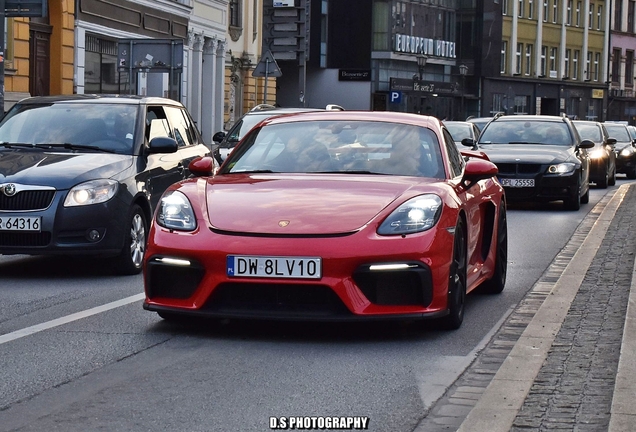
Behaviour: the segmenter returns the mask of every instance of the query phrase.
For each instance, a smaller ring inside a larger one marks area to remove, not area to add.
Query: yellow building
[[[18,100],[24,97],[39,95],[72,94],[74,90],[74,22],[75,0],[49,0],[48,5],[48,16],[40,18],[10,18],[6,19],[5,82],[5,111]]]
[[[605,0],[586,1],[570,0],[502,0],[502,11],[503,17],[500,92],[493,91],[493,111],[503,111],[509,113],[549,114],[556,115],[564,113],[577,118],[602,120],[604,102],[608,78],[608,67],[609,9]]]

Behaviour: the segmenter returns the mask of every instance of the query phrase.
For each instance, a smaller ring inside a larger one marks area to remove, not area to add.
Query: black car
[[[617,170],[618,173],[626,174],[628,179],[636,179],[636,153],[635,140],[633,140],[625,124],[617,123],[605,122],[604,125],[607,130],[610,137],[616,140],[615,146]]]
[[[448,130],[452,136],[455,143],[460,150],[466,146],[471,146],[478,141],[480,133],[479,127],[474,123],[466,121],[465,122],[459,121],[444,121],[443,124]],[[469,140],[471,141],[464,141]]]
[[[282,108],[267,104],[261,104],[256,106],[242,116],[231,128],[227,133],[221,131],[216,133],[213,138],[214,142],[218,143],[213,150],[214,157],[220,165],[242,138],[250,130],[261,121],[273,116],[297,113],[311,111],[324,111],[326,109],[313,108]],[[326,110],[343,110],[343,108],[337,105],[327,105]]]
[[[588,151],[591,160],[590,171],[590,181],[594,183],[601,188],[607,188],[616,184],[616,157],[615,148],[616,140],[610,137],[604,125],[600,122],[592,121],[575,120],[573,123],[582,139],[588,139],[595,143],[595,147]]]
[[[500,116],[492,120],[481,133],[478,143],[479,150],[484,151],[499,170],[498,177],[505,190],[508,201],[563,201],[566,209],[579,210],[581,203],[589,202],[589,189],[590,159],[586,150],[595,147],[591,140],[582,140],[572,122],[566,117],[539,115]]]
[[[27,98],[13,106],[0,123],[0,254],[22,254],[31,255],[64,254],[113,256],[116,270],[123,274],[140,273],[146,246],[146,237],[153,212],[161,195],[168,186],[189,176],[188,164],[196,158],[210,154],[185,107],[179,102],[163,98],[128,96],[75,95]]]

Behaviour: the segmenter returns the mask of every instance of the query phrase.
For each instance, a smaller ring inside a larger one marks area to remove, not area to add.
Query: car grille
[[[288,316],[321,317],[344,315],[350,313],[337,295],[328,286],[315,285],[251,283],[224,283],[217,287],[203,309],[220,313],[265,316],[270,315],[280,317]]]
[[[40,247],[47,246],[51,240],[51,232],[29,233],[5,232],[0,232],[0,246],[5,247]]]
[[[509,163],[497,163],[498,170],[500,174],[508,175],[521,174],[537,174],[541,172],[541,164],[535,164],[521,163],[517,164]]]
[[[7,211],[19,211],[40,210],[48,208],[52,202],[55,194],[55,190],[29,190],[25,191],[22,191],[12,196],[7,196],[3,194],[0,194],[0,210]]]

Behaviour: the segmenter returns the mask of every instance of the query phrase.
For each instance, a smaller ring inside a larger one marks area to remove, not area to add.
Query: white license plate
[[[16,216],[10,215],[12,216],[0,216],[0,231],[16,231],[39,232],[41,231],[41,217],[28,217]]]
[[[233,256],[227,256],[227,276],[275,278],[288,278],[317,279],[321,279],[321,258],[315,257],[279,257],[257,256]]]
[[[534,179],[515,179],[499,178],[500,182],[502,186],[507,187],[534,187],[535,183]]]

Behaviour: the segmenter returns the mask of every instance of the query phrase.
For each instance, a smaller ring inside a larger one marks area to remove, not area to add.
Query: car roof
[[[409,125],[431,128],[437,128],[441,127],[442,122],[436,117],[410,113],[382,111],[330,111],[321,110],[317,111],[305,112],[282,116],[277,116],[264,120],[269,124],[297,121],[313,121],[330,120],[335,121],[339,120],[346,121],[365,121],[382,122],[401,123]]]
[[[565,117],[549,115],[533,115],[528,115],[501,116],[494,119],[493,122],[503,122],[526,121],[531,121],[554,122],[566,122],[569,120]]]
[[[68,103],[84,103],[88,101],[92,103],[105,103],[138,104],[156,104],[182,106],[180,102],[171,99],[159,97],[132,95],[98,94],[75,94],[73,95],[37,96],[22,99],[18,103],[22,105],[33,104]]]

